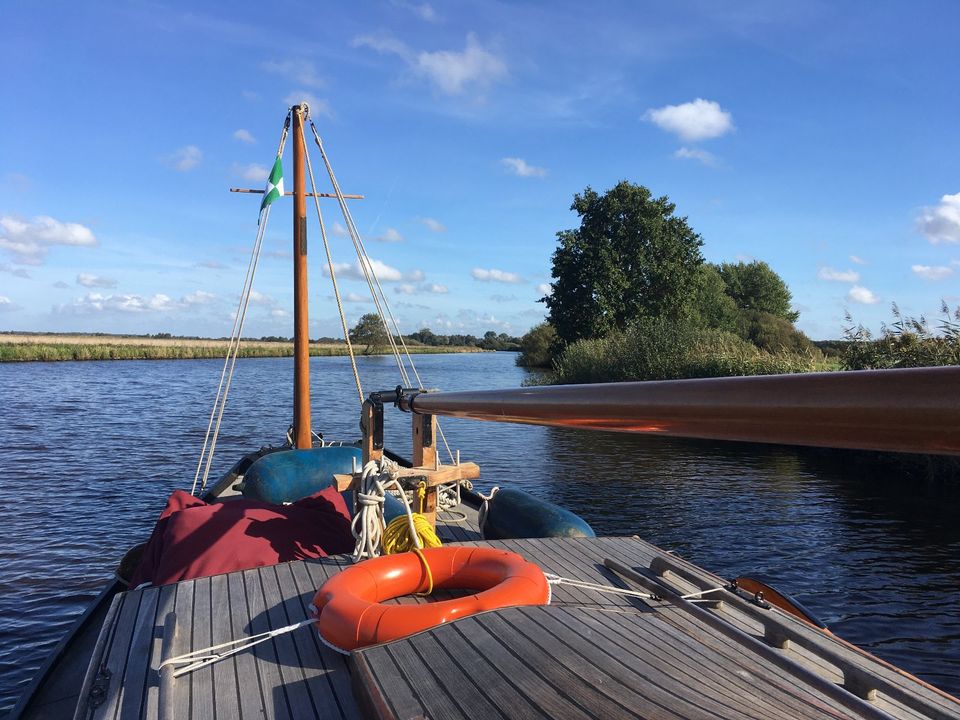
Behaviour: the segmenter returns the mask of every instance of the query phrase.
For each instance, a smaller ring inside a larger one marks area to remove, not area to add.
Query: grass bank
[[[180,359],[222,358],[226,356],[228,342],[224,340],[189,338],[152,338],[135,336],[52,334],[0,334],[0,362],[95,360]],[[241,342],[239,357],[289,357],[293,355],[293,344],[286,342],[270,342],[250,340]],[[413,345],[408,344],[409,351],[414,354],[483,352],[480,348],[467,346],[462,347]],[[346,356],[348,352],[345,343],[311,343],[310,356]],[[359,354],[363,350],[354,348]]]

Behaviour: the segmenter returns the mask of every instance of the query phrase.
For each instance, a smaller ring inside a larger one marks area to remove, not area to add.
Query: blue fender
[[[279,451],[261,457],[250,466],[238,487],[244,497],[277,504],[295,501],[324,489],[332,483],[334,474],[352,472],[354,458],[359,466],[362,461],[362,452],[359,448],[338,446],[320,448]],[[348,509],[352,505],[348,499]]]
[[[595,537],[594,531],[584,520],[574,513],[560,506],[538,498],[522,490],[514,488],[503,488],[495,493],[489,504],[481,531],[485,539],[508,539],[562,537]]]

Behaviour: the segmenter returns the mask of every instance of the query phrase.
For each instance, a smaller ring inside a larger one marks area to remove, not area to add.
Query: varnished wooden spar
[[[669,436],[901,452],[960,455],[960,367],[923,368],[600,384],[535,387],[492,391],[422,393],[401,404],[413,412],[484,420]]]
[[[259,194],[264,194],[266,190],[260,189],[230,188],[229,191],[236,193]],[[333,193],[304,193],[304,197],[337,198],[338,196]],[[343,194],[343,198],[348,199],[364,199],[364,195],[354,194]],[[283,194],[287,196],[295,195],[295,193],[288,191]]]
[[[312,448],[310,400],[309,364],[309,335],[307,265],[307,241],[304,158],[305,148],[303,132],[303,109],[300,105],[292,107],[293,125],[293,164],[294,186],[293,225],[294,291],[294,353],[295,357],[293,434],[295,447],[299,449]]]

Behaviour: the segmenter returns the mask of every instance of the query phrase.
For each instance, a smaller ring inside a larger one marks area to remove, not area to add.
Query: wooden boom
[[[842,372],[537,387],[489,391],[421,393],[400,403],[402,407],[416,413],[460,417],[482,420],[683,437],[916,453],[960,455],[960,367],[946,367]]]

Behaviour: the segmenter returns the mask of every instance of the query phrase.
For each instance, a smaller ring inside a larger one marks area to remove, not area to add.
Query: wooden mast
[[[304,159],[305,152],[303,126],[306,106],[297,105],[292,108],[293,126],[293,166],[294,188],[293,219],[294,297],[294,353],[295,359],[293,441],[296,449],[312,448],[309,367],[309,332],[308,309],[306,205]]]

